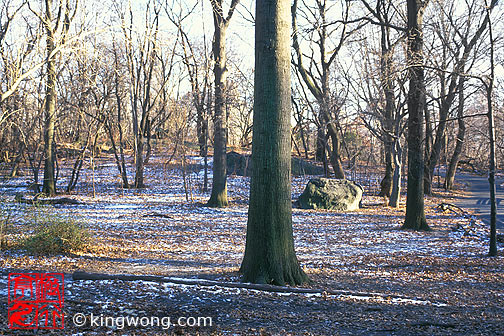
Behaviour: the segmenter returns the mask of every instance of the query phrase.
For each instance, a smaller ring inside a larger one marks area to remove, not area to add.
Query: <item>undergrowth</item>
[[[19,247],[30,253],[42,255],[53,254],[67,254],[76,252],[84,249],[89,242],[90,236],[89,230],[78,217],[64,217],[51,214],[39,210],[34,213],[33,217],[30,221],[33,228],[33,233],[20,240]]]

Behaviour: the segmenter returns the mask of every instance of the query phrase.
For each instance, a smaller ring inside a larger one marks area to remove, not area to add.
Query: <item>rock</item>
[[[227,163],[227,174],[229,175],[246,176],[250,176],[251,172],[251,156],[246,154],[242,154],[232,151],[227,153],[226,157]]]
[[[307,175],[323,175],[324,173],[324,169],[322,166],[318,166],[309,161],[306,160],[301,158],[293,157],[292,156],[291,167],[292,171],[292,175],[298,176]]]
[[[300,208],[307,209],[321,209],[347,211],[359,209],[359,205],[361,201],[363,190],[361,186],[349,180],[341,179],[315,178],[309,181],[304,191],[299,198],[297,203]]]
[[[250,177],[252,173],[252,164],[251,155],[246,154],[242,154],[232,151],[227,153],[227,174],[229,175],[246,176]],[[292,174],[297,176],[302,175],[321,175],[325,173],[323,167],[318,166],[307,160],[300,158],[292,157],[291,166],[292,170]]]

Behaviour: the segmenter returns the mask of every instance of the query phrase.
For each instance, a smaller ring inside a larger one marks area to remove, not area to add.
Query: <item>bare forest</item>
[[[0,0],[0,297],[0,335],[48,334],[83,335],[493,335],[504,334],[504,9],[500,0],[141,0]]]

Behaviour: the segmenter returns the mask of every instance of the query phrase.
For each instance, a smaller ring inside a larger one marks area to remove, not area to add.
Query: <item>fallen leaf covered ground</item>
[[[382,198],[366,193],[363,199],[363,208],[354,212],[321,211],[293,209],[293,225],[297,257],[313,283],[305,286],[327,291],[317,294],[281,293],[217,286],[194,286],[146,281],[103,280],[99,281],[73,281],[70,274],[76,271],[113,274],[139,274],[239,282],[238,272],[245,245],[249,177],[229,176],[228,187],[231,205],[223,210],[203,206],[209,194],[201,192],[202,171],[188,172],[185,181],[192,187],[185,193],[181,169],[168,169],[159,158],[153,159],[146,169],[146,190],[121,190],[115,167],[108,158],[98,163],[95,172],[85,169],[73,198],[84,204],[77,205],[32,206],[13,202],[16,188],[24,179],[4,181],[2,210],[11,216],[10,240],[28,234],[30,215],[50,213],[78,218],[86,224],[92,233],[92,241],[85,250],[66,256],[35,256],[19,250],[8,249],[1,252],[0,261],[3,273],[0,285],[0,334],[23,334],[7,329],[7,276],[12,270],[66,272],[65,295],[66,335],[97,335],[108,334],[131,335],[182,334],[193,335],[434,335],[504,335],[504,259],[502,255],[492,258],[487,257],[489,229],[474,217],[458,210],[438,207],[439,203],[451,203],[459,194],[436,191],[435,196],[426,197],[426,213],[431,232],[400,231],[405,212],[404,205],[397,209],[386,207]],[[71,319],[77,312],[89,316],[171,317],[173,323],[178,317],[212,317],[212,326],[187,327],[125,326],[118,325],[77,327]],[[293,177],[293,200],[299,196],[310,177]],[[347,294],[329,294],[341,289]]]

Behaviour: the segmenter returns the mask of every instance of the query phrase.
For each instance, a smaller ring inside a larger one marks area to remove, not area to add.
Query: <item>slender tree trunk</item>
[[[455,148],[449,164],[445,179],[445,184],[444,186],[446,190],[450,190],[454,188],[453,187],[456,172],[461,155],[463,151],[466,129],[464,115],[464,102],[465,98],[464,93],[464,86],[465,78],[460,76],[458,89],[459,97],[459,103],[457,111],[458,124],[458,128]]]
[[[150,159],[152,152],[151,139],[152,141],[151,126],[151,120],[147,118],[145,123],[144,134],[145,143],[146,151],[144,161],[144,165],[147,165]]]
[[[122,180],[122,188],[128,188],[128,182],[126,173],[125,168],[123,165],[124,162],[121,162],[121,158],[120,158],[118,149],[112,132],[112,126],[108,123],[110,122],[106,121],[105,126],[108,132],[109,138],[111,142],[114,153],[114,156],[116,163],[117,168]]]
[[[215,95],[214,99],[215,103],[214,111],[215,115],[214,128],[214,144],[213,167],[213,179],[211,195],[207,205],[213,207],[224,207],[228,205],[227,190],[227,166],[226,162],[227,140],[227,117],[225,107],[225,98],[226,68],[226,49],[225,51],[226,26],[216,18],[214,13],[214,21],[215,29],[213,45],[213,52],[215,63],[214,69],[215,83]]]
[[[497,212],[496,195],[495,176],[496,166],[495,143],[495,131],[493,111],[492,102],[493,80],[493,74],[487,89],[488,117],[489,127],[490,149],[489,181],[490,187],[490,203],[491,207],[490,220],[490,239],[489,256],[497,256],[496,231],[496,218]]]
[[[487,118],[488,116],[488,121],[490,145],[489,176],[490,202],[491,207],[490,218],[490,231],[489,256],[497,256],[496,227],[497,217],[496,189],[495,182],[496,164],[495,141],[495,130],[493,108],[493,94],[495,74],[494,47],[494,41],[490,13],[496,2],[492,1],[492,7],[488,6],[487,0],[485,0],[486,14],[486,19],[488,22],[489,28],[490,50],[490,72],[489,81],[486,85],[486,94],[488,109]]]
[[[301,268],[295,254],[292,227],[291,181],[290,108],[291,98],[290,75],[290,0],[256,0],[255,47],[255,83],[252,157],[254,162],[252,173],[245,254],[241,267],[244,282],[265,283],[280,285],[287,283],[293,285],[307,282],[308,278]]]
[[[424,108],[425,128],[425,135],[424,158],[424,175],[423,179],[424,187],[424,192],[427,196],[431,194],[431,190],[432,184],[431,185],[432,178],[430,170],[429,165],[433,143],[433,129],[432,125],[431,114],[426,105]]]
[[[44,109],[45,110],[44,133],[44,141],[45,145],[44,158],[44,176],[42,192],[50,196],[54,196],[56,193],[55,168],[54,135],[56,119],[56,104],[57,96],[56,85],[57,81],[56,76],[56,68],[54,56],[51,56],[55,49],[55,45],[53,32],[48,28],[46,29],[47,37],[46,45],[47,58],[46,93]],[[50,12],[50,6],[45,10]],[[45,19],[49,20],[48,14]]]
[[[332,123],[327,124],[328,135],[330,136],[331,140],[332,149],[330,153],[330,158],[331,164],[333,168],[336,179],[344,179],[345,175],[343,167],[341,161],[341,151],[340,138],[335,125]]]
[[[18,170],[26,148],[26,146],[25,142],[21,140],[20,131],[16,125],[13,131],[13,138],[15,142],[19,146],[16,152],[15,160],[14,160],[11,171],[9,175],[11,177],[16,177],[18,173]],[[15,106],[15,110],[19,109],[17,108],[19,107]]]
[[[120,94],[120,86],[119,79],[116,73],[115,82],[115,94],[117,107],[117,124],[119,135],[119,142],[120,166],[118,166],[121,176],[122,180],[123,188],[129,188],[129,184],[127,174],[125,158],[124,153],[124,138],[123,131],[121,123],[122,123],[122,98]],[[110,133],[111,138],[113,133]],[[118,66],[116,63],[116,67]],[[117,56],[116,59],[117,63]]]
[[[380,191],[379,196],[385,196],[390,197],[392,190],[392,182],[394,171],[394,163],[393,165],[394,160],[393,149],[392,150],[393,145],[387,139],[384,144],[385,158],[385,174],[380,184]]]
[[[308,159],[308,154],[309,150],[303,129],[304,129],[303,125],[301,123],[300,126],[300,136],[301,138],[304,151],[304,155],[305,159]]]
[[[401,182],[402,174],[401,176],[402,160],[402,147],[399,139],[396,139],[395,146],[393,152],[394,164],[395,162],[394,169],[392,183],[391,193],[389,201],[389,206],[394,207],[399,207],[400,200],[401,186]]]
[[[325,137],[324,126],[320,124],[317,128],[316,140],[315,159],[316,161],[320,162],[324,162],[324,159],[325,155],[324,156],[325,148]]]
[[[424,192],[429,196],[432,192],[432,182],[435,168],[438,163],[440,157],[444,142],[446,129],[446,121],[448,117],[448,113],[453,101],[454,95],[455,94],[449,93],[447,97],[443,101],[441,105],[440,112],[440,119],[439,123],[437,127],[435,140],[430,151],[428,161],[425,167]]]
[[[197,134],[199,150],[199,156],[204,158],[207,154],[207,143],[206,145],[207,138],[207,134],[208,130],[207,127],[207,123],[205,113],[205,108],[204,106],[200,106],[196,109],[197,111]]]
[[[456,94],[457,80],[461,73],[464,73],[464,69],[471,52],[474,47],[478,42],[485,31],[487,24],[490,24],[490,19],[487,15],[470,40],[467,35],[464,38],[464,45],[462,54],[454,68],[447,91],[446,92],[445,75],[443,71],[441,78],[442,87],[441,92],[440,120],[436,132],[436,137],[432,146],[426,166],[425,171],[425,181],[424,190],[426,194],[431,194],[433,174],[436,166],[439,160],[442,149],[445,142],[446,130],[446,121]],[[497,3],[498,0],[492,0],[490,6],[486,6],[487,13],[490,13]]]
[[[135,188],[145,188],[144,181],[144,163],[143,154],[145,142],[145,137],[140,132],[135,139],[136,143],[135,162],[136,168],[134,184]]]
[[[385,129],[384,140],[385,162],[385,175],[380,184],[381,188],[379,195],[390,197],[392,190],[392,181],[394,170],[394,140],[392,136],[394,123],[394,113],[396,108],[395,104],[394,83],[392,75],[393,71],[392,64],[393,51],[389,45],[389,28],[382,26],[381,29],[381,55],[380,64],[382,79],[382,84],[385,97],[385,101],[384,120],[383,125]]]
[[[425,100],[425,90],[423,60],[423,52],[422,17],[427,3],[420,0],[407,0],[408,26],[407,36],[408,40],[408,51],[407,56],[408,60],[409,72],[408,113],[409,113],[408,126],[408,168],[407,195],[406,216],[402,229],[425,230],[430,230],[425,218],[423,181],[424,167],[422,146],[423,136],[423,116]]]

